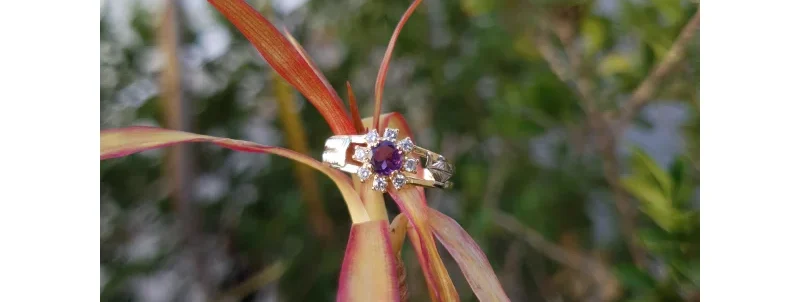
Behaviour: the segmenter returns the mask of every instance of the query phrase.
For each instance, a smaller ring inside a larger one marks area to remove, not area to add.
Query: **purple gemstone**
[[[377,174],[387,176],[391,174],[392,172],[400,169],[402,165],[402,151],[398,150],[393,142],[387,141],[381,141],[376,147],[372,148],[372,163],[374,170]]]

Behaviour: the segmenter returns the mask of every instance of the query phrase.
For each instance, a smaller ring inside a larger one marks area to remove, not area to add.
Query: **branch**
[[[598,265],[595,261],[587,256],[563,248],[557,244],[551,242],[538,232],[527,227],[512,216],[496,210],[492,214],[492,219],[495,223],[499,227],[522,238],[530,246],[552,260],[572,269],[588,273],[590,274]]]
[[[615,200],[615,205],[621,217],[621,229],[627,243],[634,262],[638,266],[642,268],[646,260],[646,251],[637,243],[635,227],[637,212],[632,206],[632,202],[623,190],[619,181],[619,161],[616,154],[616,136],[633,118],[638,112],[653,96],[656,89],[667,75],[683,60],[687,46],[698,30],[700,18],[699,9],[684,27],[664,58],[658,65],[634,91],[630,99],[620,110],[620,117],[615,128],[610,125],[602,133],[607,137],[599,143],[603,161],[604,178],[608,182]],[[606,120],[602,116],[597,119]]]
[[[279,260],[267,267],[266,267],[258,273],[254,275],[241,284],[216,298],[215,301],[226,301],[226,299],[233,301],[237,301],[250,294],[261,289],[266,285],[280,278],[285,272],[288,266],[288,264],[281,260]]]
[[[679,35],[661,62],[648,75],[639,85],[634,91],[627,103],[620,108],[619,129],[628,124],[635,116],[642,107],[654,97],[655,91],[668,74],[673,71],[678,64],[684,60],[687,47],[693,39],[699,30],[700,22],[700,11],[698,10],[688,23],[684,26]]]
[[[620,228],[634,263],[640,268],[644,267],[646,259],[646,252],[643,247],[638,244],[636,229],[635,230],[637,211],[632,207],[632,203],[622,188],[619,179],[619,161],[616,154],[616,140],[610,130],[606,133],[607,138],[601,145],[600,149],[602,158],[604,178],[609,185],[615,202],[615,206],[620,216]]]
[[[585,113],[592,116],[596,110],[597,101],[592,92],[592,88],[591,81],[581,73],[582,68],[582,63],[580,51],[575,45],[572,40],[573,36],[566,36],[558,34],[558,31],[550,26],[544,17],[538,26],[543,32],[535,35],[536,47],[550,67],[560,80],[575,90],[576,93],[580,100],[580,104]],[[559,58],[559,50],[548,36],[551,32],[556,34],[564,46],[567,57],[567,61]]]
[[[643,267],[646,253],[643,248],[638,245],[636,239],[635,222],[637,213],[632,209],[630,201],[627,197],[619,184],[618,160],[616,156],[616,138],[612,126],[604,116],[602,112],[597,110],[597,102],[593,96],[591,80],[580,72],[582,62],[575,59],[580,57],[580,51],[570,39],[559,36],[570,58],[577,61],[573,62],[571,71],[570,64],[561,62],[558,58],[556,49],[551,40],[539,35],[537,39],[537,46],[545,59],[559,78],[567,84],[571,84],[577,87],[578,95],[583,109],[586,114],[590,130],[599,136],[598,144],[603,160],[604,179],[608,182],[614,197],[615,204],[620,216],[620,227],[632,257],[637,266]],[[540,28],[549,29],[548,24],[540,23]]]
[[[172,207],[176,214],[181,236],[193,262],[196,280],[201,284],[204,294],[213,295],[214,289],[208,274],[208,259],[201,245],[202,237],[198,226],[202,224],[202,218],[196,213],[191,201],[191,192],[193,176],[191,147],[187,145],[179,145],[172,148],[168,151],[165,162],[165,173],[168,179]],[[157,42],[160,50],[166,59],[166,64],[160,74],[161,104],[164,113],[164,121],[167,128],[176,130],[191,131],[190,103],[183,98],[181,84],[182,80],[180,54],[181,3],[176,0],[170,0],[165,3],[164,11],[157,32]]]
[[[559,51],[545,31],[545,33],[535,34],[535,41],[536,47],[553,72],[563,82],[575,91],[581,102],[582,109],[588,114],[594,111],[595,100],[592,95],[588,81],[578,80],[578,72],[571,68],[569,63],[559,58]],[[540,28],[548,28],[544,25],[540,25]]]

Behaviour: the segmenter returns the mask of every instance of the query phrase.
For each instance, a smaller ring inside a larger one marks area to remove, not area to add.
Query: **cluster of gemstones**
[[[362,183],[366,181],[374,174],[375,176],[372,183],[372,189],[381,192],[385,192],[390,180],[395,189],[401,189],[407,182],[406,176],[402,174],[402,171],[409,172],[416,172],[419,161],[411,156],[411,152],[414,148],[413,142],[407,137],[401,140],[397,141],[398,129],[386,128],[382,137],[380,137],[375,129],[370,130],[365,136],[367,146],[356,146],[353,155],[353,159],[363,164],[358,170],[357,174]]]

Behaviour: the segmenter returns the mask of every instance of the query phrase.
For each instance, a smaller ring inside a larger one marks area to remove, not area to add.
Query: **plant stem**
[[[208,261],[202,248],[200,235],[197,230],[202,223],[199,216],[195,214],[192,206],[190,189],[193,181],[190,146],[186,145],[178,145],[172,147],[167,154],[165,169],[168,177],[173,209],[177,214],[178,225],[182,236],[188,246],[194,267],[197,280],[201,285],[205,295],[213,295],[214,290],[206,270]],[[158,42],[161,52],[166,56],[166,64],[162,72],[160,81],[162,93],[161,105],[164,111],[165,128],[184,131],[190,131],[191,119],[189,115],[189,103],[182,98],[179,28],[180,30],[180,3],[175,0],[170,0],[165,3],[163,15],[158,31]]]
[[[635,89],[630,98],[620,109],[619,115],[619,123],[617,127],[618,131],[624,128],[635,116],[646,103],[653,99],[655,92],[667,75],[672,72],[679,63],[683,62],[687,48],[699,30],[700,24],[700,8],[683,28],[678,36],[662,60]]]

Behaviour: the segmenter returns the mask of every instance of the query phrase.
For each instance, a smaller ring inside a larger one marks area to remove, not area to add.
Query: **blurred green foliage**
[[[675,0],[641,1],[469,0],[426,0],[400,34],[386,85],[383,112],[398,111],[406,116],[419,144],[442,152],[458,166],[453,191],[428,191],[429,204],[454,218],[481,244],[512,301],[588,300],[621,301],[694,301],[699,291],[699,42],[692,41],[685,60],[659,85],[655,100],[645,107],[617,141],[621,186],[636,204],[636,240],[647,252],[646,266],[635,266],[620,230],[620,221],[597,142],[572,86],[558,78],[541,54],[533,37],[543,32],[542,23],[573,28],[584,69],[595,87],[599,108],[614,112],[661,60],[684,25],[698,9],[694,2]],[[277,261],[289,262],[284,275],[243,300],[273,297],[289,301],[333,301],[350,222],[342,199],[332,182],[318,174],[326,210],[335,223],[334,240],[324,243],[313,235],[299,188],[292,175],[293,163],[281,158],[233,152],[211,145],[197,144],[189,146],[192,182],[189,215],[181,215],[168,191],[163,149],[101,162],[101,301],[178,301],[211,298],[235,287]],[[272,145],[285,145],[269,78],[270,68],[234,27],[203,1],[180,1],[179,19],[184,108],[193,132],[249,140]],[[290,11],[275,3],[276,25],[286,26],[308,51],[342,97],[346,80],[352,82],[362,113],[371,113],[374,79],[391,32],[410,1],[312,0]],[[162,2],[106,2],[101,12],[101,129],[141,124],[165,126],[158,83],[164,61],[157,48]],[[567,251],[577,251],[601,263],[615,277],[585,285],[583,279],[514,234],[497,227],[490,212],[497,210],[511,213],[517,220]],[[330,131],[318,112],[297,94],[299,114],[306,127],[312,155],[317,158]],[[412,301],[427,300],[424,282],[412,251],[404,252]],[[454,262],[440,249],[463,300],[476,301]],[[387,196],[390,216],[399,212]],[[259,10],[267,1],[249,2]],[[559,50],[566,45],[551,36]],[[180,221],[193,216],[190,225]]]

